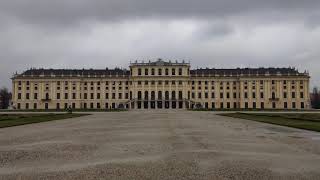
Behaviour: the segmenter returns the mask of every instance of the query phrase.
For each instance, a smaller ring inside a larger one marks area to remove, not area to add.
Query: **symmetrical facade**
[[[130,63],[130,70],[122,69],[105,69],[101,70],[85,69],[74,70],[68,69],[30,69],[21,74],[17,74],[12,78],[13,84],[13,106],[17,109],[62,109],[70,107],[74,109],[112,109],[116,108],[139,109],[178,109],[197,108],[220,109],[305,109],[310,108],[309,85],[309,74],[305,72],[301,73],[292,68],[254,68],[220,69],[191,69],[190,64],[185,62],[166,62],[160,59],[154,62],[138,62]]]

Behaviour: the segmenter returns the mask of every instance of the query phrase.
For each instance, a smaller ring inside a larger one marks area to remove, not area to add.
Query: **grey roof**
[[[84,76],[89,76],[87,75],[94,76],[99,76],[103,75],[107,76],[112,75],[123,75],[128,76],[130,75],[130,71],[125,69],[30,69],[18,75],[19,76],[38,76],[42,75],[47,76],[55,75],[56,76],[79,76],[77,75]]]
[[[280,75],[278,74],[285,75],[306,75],[306,73],[299,73],[299,71],[293,68],[246,68],[226,69],[211,69],[208,68],[204,69],[198,69],[192,70],[191,69],[190,74],[194,76],[197,75],[224,75],[228,76],[247,75],[263,75],[267,74],[272,75]]]

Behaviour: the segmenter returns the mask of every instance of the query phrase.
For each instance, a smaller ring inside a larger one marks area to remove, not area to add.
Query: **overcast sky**
[[[241,67],[296,67],[301,71],[308,70],[312,77],[311,81],[312,86],[320,84],[320,0],[197,0],[138,0],[2,0],[0,4],[0,86],[12,87],[10,78],[14,72],[20,73],[31,67],[56,68],[101,68],[128,67],[130,60],[154,60],[158,58],[190,61],[193,68],[202,67],[228,68]]]

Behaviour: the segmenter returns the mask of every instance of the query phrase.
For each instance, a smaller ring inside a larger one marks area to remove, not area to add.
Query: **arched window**
[[[174,99],[176,99],[176,95],[175,91],[172,91],[172,99],[176,100]]]
[[[165,99],[168,100],[169,100],[169,91],[166,91],[165,94]]]
[[[175,68],[172,68],[172,75],[175,75]]]
[[[158,99],[162,99],[162,91],[158,91]]]
[[[154,100],[155,100],[155,92],[153,91],[151,91],[151,99]]]
[[[144,95],[144,99],[147,100],[148,100],[148,91],[145,91]]]
[[[151,70],[151,75],[155,75],[155,69],[153,67]]]
[[[161,76],[162,74],[162,69],[159,68],[158,71],[158,75]]]
[[[167,67],[165,70],[165,75],[169,75],[169,71]]]

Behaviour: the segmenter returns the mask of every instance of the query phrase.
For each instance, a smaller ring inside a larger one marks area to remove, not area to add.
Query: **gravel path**
[[[152,179],[161,180],[194,179],[198,180],[207,179],[254,179],[320,179],[320,133],[313,132],[226,117],[219,116],[211,112],[171,111],[133,111],[123,112],[96,113],[92,115],[72,119],[0,129],[0,179],[6,180],[15,179],[31,180],[38,179],[72,179],[76,180],[87,179],[106,179],[137,180]]]

